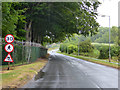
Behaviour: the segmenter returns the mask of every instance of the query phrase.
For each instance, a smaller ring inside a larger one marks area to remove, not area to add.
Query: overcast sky
[[[104,15],[108,15],[112,18],[110,19],[111,21],[110,22],[111,26],[110,24],[111,28],[113,26],[118,26],[118,3],[120,0],[99,0],[102,4],[98,7],[97,12],[100,14]],[[97,20],[101,26],[108,27],[109,27],[109,18],[107,17],[101,17],[99,15]]]

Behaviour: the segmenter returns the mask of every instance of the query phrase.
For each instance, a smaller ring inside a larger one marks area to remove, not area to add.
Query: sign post
[[[9,66],[10,62],[8,62],[8,69],[6,70],[9,70]]]
[[[13,60],[10,54],[12,51],[13,53],[14,47],[11,43],[15,42],[14,41],[14,36],[10,34],[8,34],[7,36],[6,34],[5,40],[7,43],[4,48],[7,53],[8,51],[8,54],[4,60],[4,62],[8,62],[8,69],[7,70],[11,69],[9,68],[10,62],[13,62]]]

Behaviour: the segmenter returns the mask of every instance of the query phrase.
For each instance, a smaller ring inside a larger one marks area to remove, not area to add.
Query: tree
[[[26,22],[26,32],[27,30],[26,38],[28,41],[33,40],[31,41],[40,42],[42,45],[44,41],[45,42],[51,42],[49,43],[61,41],[65,40],[65,37],[69,37],[76,33],[80,34],[80,33],[86,36],[87,34],[88,36],[91,31],[91,34],[95,34],[99,25],[98,24],[95,20],[96,15],[97,16],[96,12],[95,14],[91,8],[95,9],[98,7],[99,3],[100,2],[86,3],[87,2],[80,3],[74,2],[76,3],[68,3],[70,2],[62,3],[56,3],[58,2],[50,3],[43,3],[37,2],[39,3],[27,3],[27,8],[28,8],[25,15],[26,15],[27,19],[26,17],[27,24]],[[76,17],[80,18],[77,21]],[[27,37],[30,36],[29,38]],[[77,25],[78,23],[78,27]],[[32,36],[31,34],[32,32]]]
[[[104,27],[105,28],[101,27],[103,28],[100,28],[98,34],[92,37],[91,39],[93,40],[94,38],[95,42],[102,43],[109,43],[109,28]],[[110,37],[111,35],[111,43],[116,43],[117,45],[118,41],[118,27],[114,26],[111,28],[110,29],[111,33]]]
[[[85,36],[89,35],[91,32],[91,35],[95,34],[98,30],[99,25],[96,21],[95,18],[96,20],[97,13],[94,13],[94,10],[99,6],[100,2],[93,2],[91,1],[87,2],[83,0],[82,2],[39,2],[32,2],[12,3],[4,3],[3,6],[3,38],[6,34],[10,33],[16,35],[16,39],[21,40],[32,41],[40,43],[43,45],[46,42],[52,43],[55,42],[64,41],[66,37],[71,37],[74,33],[81,34]],[[10,28],[9,23],[11,26]],[[7,18],[8,22],[6,20]],[[9,29],[7,27],[9,26]],[[25,18],[25,22],[24,20]]]
[[[15,39],[19,39],[20,32],[20,29],[21,31],[23,27],[22,26],[24,26],[20,23],[18,22],[25,22],[24,18],[25,20],[25,17],[21,14],[25,11],[24,10],[20,10],[16,7],[18,7],[22,4],[16,2],[16,3],[7,2],[3,2],[2,5],[2,37],[4,37],[8,34],[13,34],[15,38]],[[20,28],[17,26],[21,26]],[[21,38],[22,36],[23,35],[20,36]]]

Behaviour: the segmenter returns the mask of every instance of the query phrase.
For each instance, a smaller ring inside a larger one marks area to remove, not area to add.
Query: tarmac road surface
[[[86,61],[72,57],[60,54],[58,54],[54,52],[50,52],[51,54],[51,55],[47,64],[38,75],[35,76],[31,81],[26,84],[23,88],[118,88],[118,70],[114,68],[109,67],[97,64]]]

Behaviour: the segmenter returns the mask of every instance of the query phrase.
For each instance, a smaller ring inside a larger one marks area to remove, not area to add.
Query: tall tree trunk
[[[30,62],[31,50],[31,42],[30,44],[31,40],[31,28],[32,22],[31,19],[29,23],[28,21],[28,25],[26,24],[25,23],[26,36],[26,47],[27,45],[26,50],[26,57],[28,64]]]
[[[31,29],[32,21],[30,21],[27,27],[27,23],[25,24],[26,36],[26,41],[30,41],[31,39]]]

